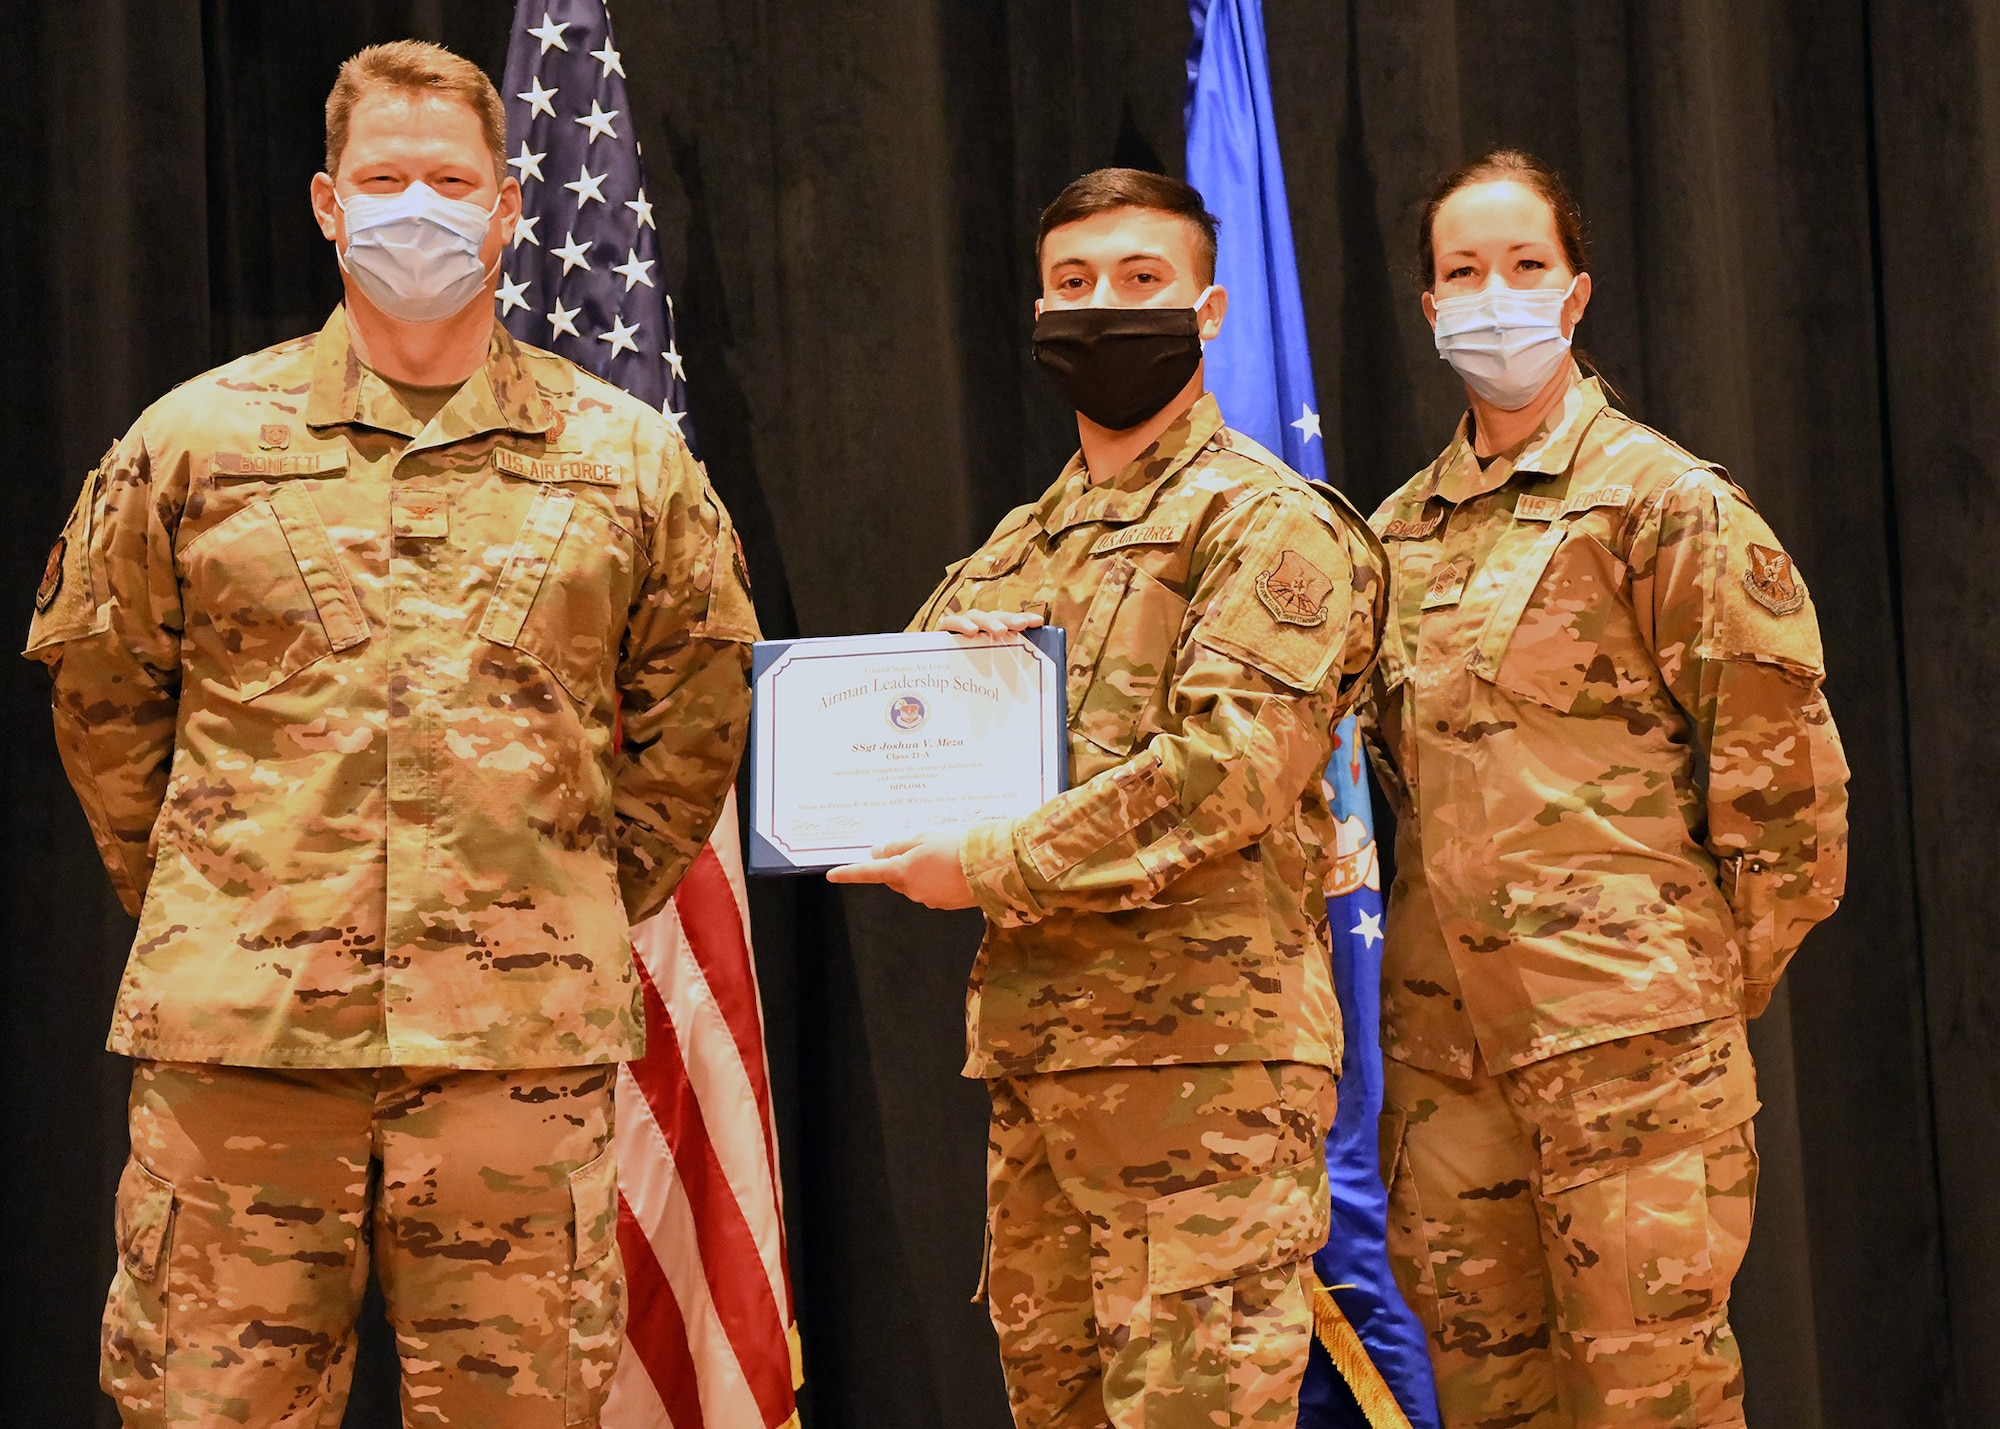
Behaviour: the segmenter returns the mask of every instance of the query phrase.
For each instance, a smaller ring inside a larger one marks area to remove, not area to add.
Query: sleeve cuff
[[[979,907],[993,925],[1005,927],[1019,926],[1038,920],[1045,912],[1030,890],[1014,846],[1014,822],[1002,820],[976,825],[965,834],[961,846],[961,866]]]

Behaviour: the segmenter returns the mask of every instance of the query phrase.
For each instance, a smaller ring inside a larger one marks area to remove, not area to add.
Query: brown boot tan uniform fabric
[[[1727,475],[1615,410],[1593,379],[1582,382],[1520,448],[1480,466],[1465,423],[1441,457],[1383,505],[1372,521],[1390,555],[1393,610],[1367,713],[1371,753],[1399,823],[1383,975],[1383,1045],[1388,1064],[1383,1157],[1399,1281],[1427,1324],[1447,1424],[1733,1424],[1741,1419],[1742,1376],[1726,1305],[1754,1206],[1756,1093],[1740,1019],[1759,1013],[1799,940],[1836,907],[1845,882],[1847,766],[1824,698],[1819,629],[1805,585],[1774,534]]]
[[[1214,400],[1203,396],[1111,481],[1093,486],[1079,457],[1038,502],[1009,514],[981,549],[951,569],[911,628],[929,628],[952,611],[1033,611],[1068,632],[1071,789],[1031,816],[972,830],[961,860],[988,924],[967,1000],[968,1075],[988,1078],[993,1104],[989,1177],[991,1310],[1018,1425],[1290,1423],[1312,1320],[1299,1272],[1327,1231],[1323,1145],[1341,1043],[1320,896],[1337,844],[1321,781],[1334,730],[1373,661],[1383,597],[1379,546],[1356,513],[1223,424]]]
[[[505,1426],[594,1424],[618,1330],[618,1262],[604,1242],[610,1065],[641,1052],[642,1023],[626,928],[659,907],[706,838],[732,781],[747,725],[749,646],[758,634],[728,516],[660,413],[495,327],[485,365],[425,421],[357,358],[339,310],[323,330],[188,382],[148,410],[87,480],[38,597],[29,653],[53,666],[57,741],[114,883],[140,924],[115,1011],[110,1047],[138,1058],[132,1157],[118,1198],[122,1267],[107,1315],[103,1370],[128,1424],[268,1422],[276,1407],[337,1423],[367,1226],[403,1357],[405,1411],[436,1422]],[[419,1209],[398,1205],[399,1184],[434,1147],[392,1161],[416,1137],[449,1147]]]

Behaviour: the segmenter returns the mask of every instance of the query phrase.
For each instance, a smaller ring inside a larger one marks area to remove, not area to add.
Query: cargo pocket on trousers
[[[598,1422],[623,1345],[625,1290],[617,1241],[618,1208],[614,1148],[608,1144],[601,1154],[568,1177],[574,1216],[573,1261],[570,1284],[569,1337],[565,1424],[595,1426]]]
[[[119,1260],[107,1301],[102,1328],[100,1382],[104,1392],[116,1401],[126,1424],[164,1423],[164,1379],[167,1348],[168,1266],[176,1199],[172,1185],[143,1166],[135,1156],[127,1160],[116,1195],[116,1237]]]
[[[1227,1421],[1235,1282],[1256,1272],[1281,1268],[1306,1259],[1325,1242],[1329,1224],[1329,1189],[1323,1160],[1315,1160],[1170,1194],[1147,1203],[1147,1287],[1151,1321],[1146,1374],[1147,1398],[1172,1394],[1176,1408],[1186,1406],[1188,1422]]]
[[[1386,1249],[1391,1268],[1405,1301],[1428,1333],[1442,1328],[1435,1274],[1420,1196],[1406,1151],[1407,1115],[1386,1105],[1378,1121],[1379,1164],[1387,1195],[1386,1218]]]
[[[1758,1167],[1750,1121],[1758,1106],[1746,1040],[1739,1023],[1662,1066],[1584,1089],[1553,1109],[1540,1134],[1544,1233],[1557,1252],[1551,1263],[1564,1323],[1583,1335],[1617,1334],[1638,1328],[1701,1322],[1724,1307],[1744,1254],[1754,1209]]]

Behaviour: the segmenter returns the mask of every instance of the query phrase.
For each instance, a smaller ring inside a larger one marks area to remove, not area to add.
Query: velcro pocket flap
[[[542,488],[528,511],[510,557],[490,599],[479,630],[479,637],[509,647],[515,646],[575,507],[575,497],[554,487]]]
[[[268,499],[317,612],[332,651],[343,651],[368,641],[368,625],[308,488],[293,485],[276,489]]]
[[[1170,1294],[1234,1279],[1254,1271],[1285,1265],[1308,1257],[1324,1243],[1329,1229],[1329,1190],[1324,1162],[1316,1160],[1190,1189],[1155,1199],[1147,1205],[1148,1287],[1153,1294]]]
[[[574,1211],[574,1266],[581,1268],[594,1264],[610,1252],[616,1241],[617,1200],[615,1147],[609,1143],[598,1156],[568,1177]]]
[[[151,1283],[157,1276],[164,1261],[175,1208],[175,1197],[172,1185],[146,1168],[135,1157],[128,1157],[116,1195],[116,1233],[119,1256],[128,1273],[141,1282]]]
[[[1759,1106],[1748,1047],[1739,1023],[1674,1059],[1579,1091],[1550,1110],[1539,1114],[1543,1191],[1549,1194],[1559,1193],[1702,1142],[1753,1117]]]
[[[1496,677],[1504,654],[1524,613],[1552,558],[1568,533],[1566,525],[1554,523],[1543,531],[1509,576],[1475,647],[1467,659],[1468,668],[1489,681]]]

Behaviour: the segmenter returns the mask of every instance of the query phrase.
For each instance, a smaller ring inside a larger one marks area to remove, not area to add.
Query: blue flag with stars
[[[504,262],[497,297],[502,322],[515,337],[558,354],[665,412],[684,436],[685,375],[674,342],[671,297],[666,293],[652,208],[647,198],[622,59],[615,47],[604,0],[518,0],[502,89],[507,113],[509,167],[523,187],[523,215]]]
[[[1377,1127],[1384,1092],[1378,1027],[1383,905],[1371,807],[1356,720],[1341,721],[1325,782],[1338,827],[1336,866],[1326,888],[1333,974],[1346,1035],[1337,1113],[1326,1147],[1332,1209],[1330,1236],[1313,1265],[1380,1375],[1380,1386],[1349,1385],[1316,1337],[1301,1394],[1300,1429],[1391,1429],[1397,1407],[1413,1429],[1437,1429],[1439,1418],[1424,1332],[1394,1283],[1386,1253],[1386,1196],[1380,1174]],[[1219,221],[1216,281],[1228,291],[1228,309],[1220,334],[1205,347],[1206,377],[1226,422],[1274,451],[1303,476],[1325,481],[1323,446],[1284,180],[1271,104],[1260,0],[1191,0],[1194,37],[1188,60],[1186,175]],[[1378,1402],[1381,1386],[1397,1401],[1385,1411]]]

